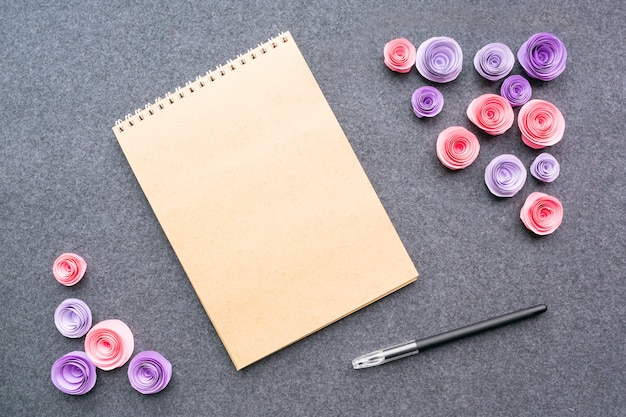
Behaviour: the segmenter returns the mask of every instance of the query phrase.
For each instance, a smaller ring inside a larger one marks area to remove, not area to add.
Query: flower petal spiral
[[[131,386],[142,394],[152,394],[162,391],[168,384],[172,375],[172,364],[159,353],[154,351],[143,351],[138,354],[131,360],[128,370],[128,376]]]
[[[458,43],[453,39],[448,37],[433,37],[423,42],[417,49],[416,66],[421,75],[425,78],[433,82],[444,83],[452,81],[457,78],[461,71],[462,67],[463,55],[462,50]]]
[[[416,48],[410,41],[404,38],[398,38],[392,40],[385,44],[383,52],[385,65],[393,71],[401,73],[409,73],[415,63],[416,57]]]
[[[522,141],[528,146],[534,149],[539,149],[554,145],[562,139],[565,128],[565,121],[563,116],[559,109],[553,104],[543,100],[534,99],[525,104],[520,110],[518,116],[518,125],[521,132]]]
[[[74,285],[82,279],[86,270],[87,265],[83,258],[76,254],[72,253],[63,253],[55,261],[53,265],[53,274],[56,280],[63,285],[68,286]]]
[[[437,155],[442,164],[448,168],[454,170],[463,169],[470,165],[477,158],[480,149],[480,145],[477,138],[473,133],[461,126],[453,126],[445,129],[440,133],[437,140],[436,149]]]
[[[424,86],[417,89],[413,93],[411,102],[415,115],[420,118],[425,117],[433,117],[440,113],[444,104],[444,98],[440,91],[434,87],[428,86]]]
[[[474,57],[474,67],[481,76],[491,81],[496,81],[503,78],[509,74],[513,67],[515,62],[515,58],[511,50],[507,45],[500,43],[490,43],[479,50]]]
[[[524,186],[527,175],[526,169],[522,163],[516,156],[509,154],[503,154],[493,159],[488,165],[485,170],[485,182],[491,193],[499,197],[512,197]]]
[[[79,338],[85,335],[91,327],[92,323],[92,314],[90,308],[81,300],[73,298],[65,299],[55,310],[54,318],[55,324],[61,334],[69,338]]]
[[[520,212],[520,217],[525,226],[534,233],[540,235],[547,235],[553,233],[559,227],[562,222],[563,216],[563,207],[561,202],[555,197],[539,192],[533,192],[527,198]]]
[[[530,169],[531,175],[537,179],[543,182],[551,182],[555,180],[558,176],[560,172],[560,166],[557,160],[551,154],[547,153],[542,153],[536,157],[531,165]]]
[[[507,131],[512,125],[514,121],[514,113],[511,106],[508,101],[499,95],[491,94],[484,94],[473,100],[468,107],[466,113],[468,118],[478,127],[490,135],[500,135]]]
[[[121,367],[129,360],[134,349],[134,338],[132,333],[127,325],[121,321],[116,319],[112,319],[103,321],[95,325],[87,334],[85,341],[85,352],[95,366],[103,370],[109,370]]]
[[[55,361],[51,369],[51,379],[53,384],[61,391],[67,394],[74,395],[82,395],[90,391],[95,385],[97,377],[96,372],[96,368],[84,352],[78,351],[73,351],[61,357]]]
[[[532,95],[532,88],[528,80],[519,75],[512,75],[504,80],[499,93],[510,103],[512,107],[522,106],[529,101]]]
[[[559,38],[552,34],[543,32],[532,35],[527,41],[522,44],[517,54],[518,59],[527,74],[531,77],[545,81],[549,81],[555,79],[566,69],[567,51],[564,44]]]

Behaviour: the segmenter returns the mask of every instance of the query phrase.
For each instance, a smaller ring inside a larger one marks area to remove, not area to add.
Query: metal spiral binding
[[[147,103],[143,108],[138,109],[133,113],[126,115],[124,119],[118,119],[115,124],[115,129],[119,132],[124,132],[127,128],[131,128],[142,121],[154,115],[168,107],[183,99],[189,94],[191,94],[201,89],[223,77],[227,77],[229,73],[236,71],[250,62],[259,59],[263,55],[267,54],[270,50],[278,48],[281,43],[287,43],[291,38],[286,31],[273,38],[269,38],[267,42],[260,44],[255,48],[248,50],[248,52],[228,61],[224,65],[218,66],[212,71],[208,71],[203,75],[198,76],[195,80],[189,81],[182,87],[177,87],[173,93],[169,92],[163,98],[159,97],[151,103]]]

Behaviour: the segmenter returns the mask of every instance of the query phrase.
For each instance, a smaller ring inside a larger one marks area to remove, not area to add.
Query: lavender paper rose
[[[55,324],[61,334],[69,338],[79,338],[85,335],[91,327],[92,323],[92,314],[90,308],[81,300],[73,298],[65,299],[55,310],[54,318]]]
[[[463,54],[460,46],[454,39],[447,37],[433,37],[423,42],[417,49],[416,66],[421,75],[425,78],[431,81],[441,83],[449,82],[457,78],[460,73],[462,68]]]
[[[488,165],[485,171],[485,182],[490,191],[495,195],[499,197],[512,197],[524,186],[527,175],[526,169],[522,163],[516,156],[509,154],[503,154],[493,159]]]
[[[507,45],[500,43],[490,43],[479,50],[474,57],[474,67],[481,76],[491,81],[496,81],[503,78],[509,74],[513,67],[515,62],[515,58],[511,50]]]
[[[551,154],[547,153],[542,153],[536,157],[531,165],[530,170],[532,176],[539,180],[543,182],[551,182],[555,180],[558,176],[560,172],[560,166],[557,160]]]

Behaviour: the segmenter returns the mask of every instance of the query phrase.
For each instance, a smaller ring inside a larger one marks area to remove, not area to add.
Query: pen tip
[[[373,352],[358,357],[352,361],[352,365],[354,369],[360,369],[367,368],[379,365],[385,361],[385,357],[381,349],[377,351]]]

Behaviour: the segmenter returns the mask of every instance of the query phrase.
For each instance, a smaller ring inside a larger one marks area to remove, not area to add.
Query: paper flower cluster
[[[510,103],[512,107],[522,106],[529,101],[532,95],[532,88],[528,80],[519,75],[513,75],[506,78],[502,84],[500,91],[500,95],[506,99]]]
[[[543,100],[534,99],[522,106],[518,115],[518,125],[521,132],[522,140],[526,145],[534,149],[541,149],[556,144],[562,139],[565,128],[565,121],[563,116],[559,109],[553,104]]]
[[[86,271],[87,265],[83,258],[78,255],[71,253],[64,253],[56,259],[53,265],[53,274],[56,280],[63,285],[68,286],[72,286],[79,282],[83,277]]]
[[[479,50],[474,57],[474,67],[481,76],[491,81],[497,81],[507,76],[513,68],[515,62],[515,58],[511,50],[507,45],[500,43],[490,43]]]
[[[420,118],[425,117],[433,117],[440,113],[444,104],[444,98],[440,91],[434,87],[428,86],[424,86],[415,90],[412,96],[412,105],[415,115]]]
[[[499,197],[512,197],[523,187],[526,181],[527,173],[524,165],[516,156],[509,154],[503,154],[493,159],[487,166],[485,170],[485,182],[491,193]]]
[[[159,353],[154,351],[145,351],[138,354],[131,360],[128,370],[128,376],[131,386],[142,394],[151,394],[156,393],[164,389],[168,384],[172,375],[172,367],[170,362]]]
[[[51,369],[51,379],[53,384],[61,391],[67,394],[74,395],[82,395],[88,392],[94,387],[97,378],[95,365],[89,359],[84,352],[78,351],[73,351],[57,359],[54,363]]]
[[[446,129],[439,134],[436,146],[437,155],[442,164],[448,168],[454,170],[462,169],[472,164],[479,154],[480,146],[477,138],[473,133],[461,126],[454,126]]]
[[[55,324],[60,333],[64,336],[70,338],[79,338],[85,335],[91,327],[92,323],[92,314],[90,308],[81,300],[73,298],[65,299],[55,310],[54,318]]]
[[[461,71],[462,67],[463,55],[462,50],[458,43],[453,39],[448,37],[433,37],[423,42],[417,49],[416,62],[417,69],[422,76],[431,81],[439,83],[446,83],[452,81],[457,78]]]
[[[553,233],[559,227],[562,222],[563,216],[563,207],[560,201],[555,197],[539,192],[533,192],[527,198],[520,212],[520,217],[524,225],[530,230],[536,234],[541,235],[547,235]]]
[[[61,334],[69,338],[80,338],[86,334],[84,345],[85,351],[74,351],[62,356],[55,361],[51,369],[51,378],[53,385],[63,392],[72,395],[82,395],[90,391],[96,384],[96,368],[109,371],[125,365],[131,357],[134,349],[134,337],[129,327],[122,321],[115,319],[102,321],[92,327],[92,314],[90,308],[81,300],[74,298],[67,298],[56,308],[54,316],[55,325]],[[172,375],[172,365],[162,355],[154,351],[145,351],[135,356],[129,367],[128,374],[131,386],[143,394],[149,394],[161,391],[168,385]],[[78,281],[86,269],[86,264],[82,258],[75,254],[65,253],[56,260],[53,267],[54,276],[62,283]]]
[[[468,107],[466,113],[471,122],[490,135],[500,135],[507,131],[513,125],[514,119],[514,113],[509,103],[501,96],[494,94],[484,94],[473,100]]]
[[[540,181],[545,182],[551,182],[555,180],[558,176],[560,172],[560,166],[557,160],[551,154],[547,153],[542,153],[536,157],[531,165],[530,169],[531,175]]]
[[[408,40],[403,38],[399,38],[389,41],[384,47],[384,62],[387,67],[393,71],[401,73],[406,73],[410,71],[415,63],[416,57],[416,47]]]
[[[565,127],[564,117],[556,105],[544,100],[532,99],[533,90],[529,81],[521,75],[509,75],[515,65],[515,56],[510,48],[502,43],[494,42],[484,46],[475,53],[473,63],[476,70],[482,77],[490,81],[504,80],[500,86],[498,94],[482,94],[471,101],[466,110],[466,116],[479,129],[492,136],[503,135],[511,128],[515,120],[513,108],[521,106],[517,119],[522,142],[533,149],[541,149],[556,144],[563,138]],[[413,55],[413,44],[404,38],[388,42],[384,49],[385,64],[394,71],[409,72],[410,62],[414,59],[417,70],[426,79],[435,83],[445,83],[455,80],[461,72],[463,53],[458,43],[450,37],[433,37],[421,43]],[[550,33],[542,32],[530,36],[517,51],[517,57],[523,69],[529,77],[545,81],[553,80],[565,70],[567,55],[565,45],[558,37]],[[452,126],[441,131],[436,142],[436,154],[442,165],[452,170],[459,170],[470,166],[478,157],[480,146],[477,136],[462,126]],[[485,168],[484,181],[491,193],[499,197],[513,197],[524,187],[527,177],[526,167],[516,156],[506,153],[495,157]],[[559,212],[554,204],[553,198],[540,193],[532,193],[522,211],[522,220],[528,228],[538,234],[552,233],[559,225],[563,206],[558,205]],[[423,86],[416,89],[411,98],[412,110],[418,118],[433,117],[442,111],[444,100],[440,91],[433,86]],[[536,157],[530,166],[530,174],[541,182],[548,183],[554,181],[561,170],[558,162],[551,154],[543,153]],[[536,212],[529,211],[529,204],[541,205]],[[398,52],[392,54],[395,47]]]
[[[553,80],[561,74],[566,68],[567,51],[562,41],[557,37],[550,33],[538,33],[531,36],[527,41],[523,43],[518,51],[517,56],[520,63],[523,68],[529,76],[540,80],[547,81]]]

